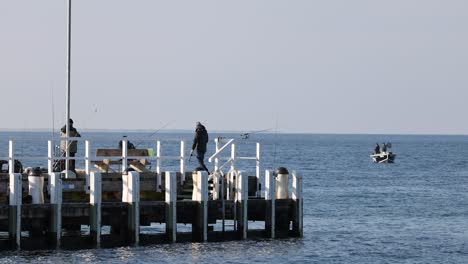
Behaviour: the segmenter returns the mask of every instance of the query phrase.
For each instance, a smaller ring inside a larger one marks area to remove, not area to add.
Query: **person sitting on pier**
[[[204,170],[210,173],[204,163],[204,156],[206,152],[208,140],[208,133],[205,127],[199,122],[196,123],[196,128],[193,142],[192,147],[190,153],[190,157],[192,156],[195,149],[196,147],[197,153],[197,158],[199,165],[200,166],[196,169],[199,170]]]
[[[77,142],[76,140],[75,140],[68,141],[69,156],[70,157],[74,157],[77,152]],[[68,123],[69,127],[69,137],[81,137],[81,136],[73,125],[73,120],[70,118]],[[63,140],[62,139],[60,146],[61,152],[63,157],[67,156],[66,155],[67,147],[67,141]],[[75,161],[76,160],[72,159],[68,162],[69,166],[69,170],[73,171],[76,175],[75,165]],[[62,137],[66,137],[66,125],[61,128],[60,132],[60,136]],[[61,170],[65,169],[63,164]]]
[[[380,147],[378,143],[376,143],[375,146],[374,150],[374,154],[379,154],[380,152]]]

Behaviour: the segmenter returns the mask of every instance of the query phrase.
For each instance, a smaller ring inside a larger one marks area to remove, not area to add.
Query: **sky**
[[[468,1],[464,0],[321,0],[239,0],[235,1],[203,0],[158,1],[151,0],[72,0],[71,80],[71,116],[79,130],[103,129],[122,130],[193,129],[197,121],[204,123],[209,131],[251,131],[267,129],[289,133],[433,134],[468,134],[468,103]],[[1,115],[0,130],[59,129],[65,122],[66,95],[67,9],[66,0],[0,0],[0,63]]]

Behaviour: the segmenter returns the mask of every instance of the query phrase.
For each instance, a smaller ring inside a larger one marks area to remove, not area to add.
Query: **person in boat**
[[[75,156],[77,152],[77,141],[75,140],[68,140],[69,157],[75,157]],[[73,120],[70,118],[68,123],[69,127],[69,136],[72,137],[82,137],[73,125]],[[64,157],[66,156],[67,146],[67,142],[64,140],[62,140],[60,146],[62,156]],[[76,173],[75,166],[75,160],[73,159],[69,161],[69,170],[74,171],[72,172]],[[66,125],[65,125],[61,128],[60,132],[60,136],[62,137],[66,137]],[[62,164],[63,168],[61,169],[65,169],[64,166],[66,164]]]
[[[374,150],[374,154],[379,154],[380,152],[380,147],[378,143],[376,143],[375,146]]]
[[[196,126],[195,133],[190,153],[190,158],[193,154],[194,150],[196,150],[198,163],[199,163],[199,168],[198,166],[197,170],[204,170],[208,172],[209,174],[209,171],[205,165],[204,162],[204,157],[207,149],[208,137],[208,133],[204,125],[197,121]]]
[[[387,144],[386,143],[382,143],[382,152],[385,152],[383,153],[387,152]]]

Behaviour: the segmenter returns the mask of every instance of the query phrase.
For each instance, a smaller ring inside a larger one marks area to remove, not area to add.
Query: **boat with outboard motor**
[[[394,163],[396,156],[390,149],[391,149],[392,145],[391,143],[384,143],[382,144],[382,148],[381,152],[380,149],[376,143],[376,148],[374,152],[370,155],[371,160],[375,163]]]

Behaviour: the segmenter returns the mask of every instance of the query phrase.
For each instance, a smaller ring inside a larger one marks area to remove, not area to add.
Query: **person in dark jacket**
[[[74,157],[77,152],[77,141],[75,140],[69,140],[68,143],[69,153],[69,157]],[[81,137],[81,136],[73,125],[73,120],[69,118],[69,137]],[[60,146],[62,156],[66,156],[67,147],[67,143],[66,140],[62,140]],[[73,160],[75,159],[69,160],[69,170],[70,170],[76,173],[75,168],[75,160]],[[66,137],[66,125],[61,128],[60,135],[62,137]]]
[[[375,144],[374,154],[379,154],[380,152],[380,147],[378,143]]]
[[[208,172],[209,174],[209,171],[205,165],[204,162],[204,157],[207,149],[208,137],[208,133],[205,127],[199,122],[197,122],[192,147],[190,153],[190,157],[192,156],[195,149],[196,149],[198,164],[199,162],[199,168],[198,166],[197,170],[204,170]]]
[[[386,143],[382,143],[382,152],[386,152],[387,150],[387,144]]]

